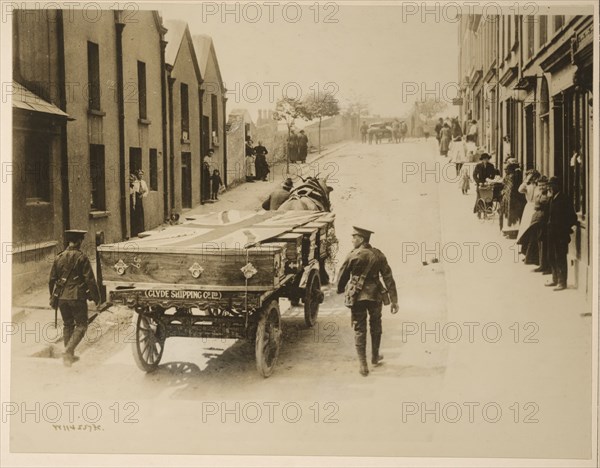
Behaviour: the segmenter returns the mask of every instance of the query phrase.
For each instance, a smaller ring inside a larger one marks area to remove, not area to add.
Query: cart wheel
[[[321,284],[319,272],[313,269],[309,274],[306,286],[304,302],[305,322],[308,327],[312,327],[316,324],[320,303],[323,303],[324,296],[321,290]]]
[[[270,376],[274,369],[279,354],[281,342],[281,324],[279,306],[277,300],[272,300],[263,310],[257,326],[255,348],[257,371],[265,378]]]
[[[138,313],[135,336],[135,340],[132,344],[133,357],[138,367],[145,372],[152,372],[157,369],[163,354],[164,344],[166,338],[163,326],[152,317]]]

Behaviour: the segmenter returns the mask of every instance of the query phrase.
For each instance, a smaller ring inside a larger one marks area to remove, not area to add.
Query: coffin
[[[317,222],[325,214],[331,219],[330,213],[300,211],[280,212],[275,211],[249,212],[229,210],[190,218],[184,223],[145,233],[143,237],[117,243],[98,246],[103,282],[110,287],[129,287],[148,288],[169,286],[190,289],[228,291],[266,291],[278,288],[290,273],[290,264],[298,270],[300,261],[305,265],[316,258],[319,227],[303,227],[310,223]]]

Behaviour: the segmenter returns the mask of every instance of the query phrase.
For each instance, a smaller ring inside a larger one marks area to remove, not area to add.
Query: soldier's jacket
[[[337,289],[339,293],[343,293],[348,282],[352,276],[360,277],[365,274],[363,285],[354,301],[363,301],[365,300],[382,302],[382,288],[380,275],[389,293],[390,297],[392,303],[397,303],[398,299],[396,287],[391,269],[384,254],[379,250],[366,243],[361,246],[353,250],[344,262],[340,270],[340,274]]]
[[[68,275],[72,267],[72,271],[60,297],[61,300],[84,300],[88,299],[99,303],[100,297],[98,287],[88,257],[79,250],[72,247],[68,247],[55,258],[50,274],[49,285],[50,294],[52,294],[56,281]]]

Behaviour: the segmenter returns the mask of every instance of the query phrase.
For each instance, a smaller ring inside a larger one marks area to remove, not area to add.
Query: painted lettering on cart
[[[217,291],[208,291],[186,290],[145,290],[145,296],[150,298],[167,299],[193,299],[214,300],[222,299],[222,293]]]

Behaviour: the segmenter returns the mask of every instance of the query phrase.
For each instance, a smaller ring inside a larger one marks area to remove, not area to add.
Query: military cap
[[[67,241],[76,241],[80,239],[83,239],[87,231],[83,230],[72,229],[70,230],[66,230],[65,233],[65,237]]]
[[[357,235],[368,241],[370,238],[371,234],[375,233],[374,232],[369,230],[353,226],[353,230],[352,235]]]

